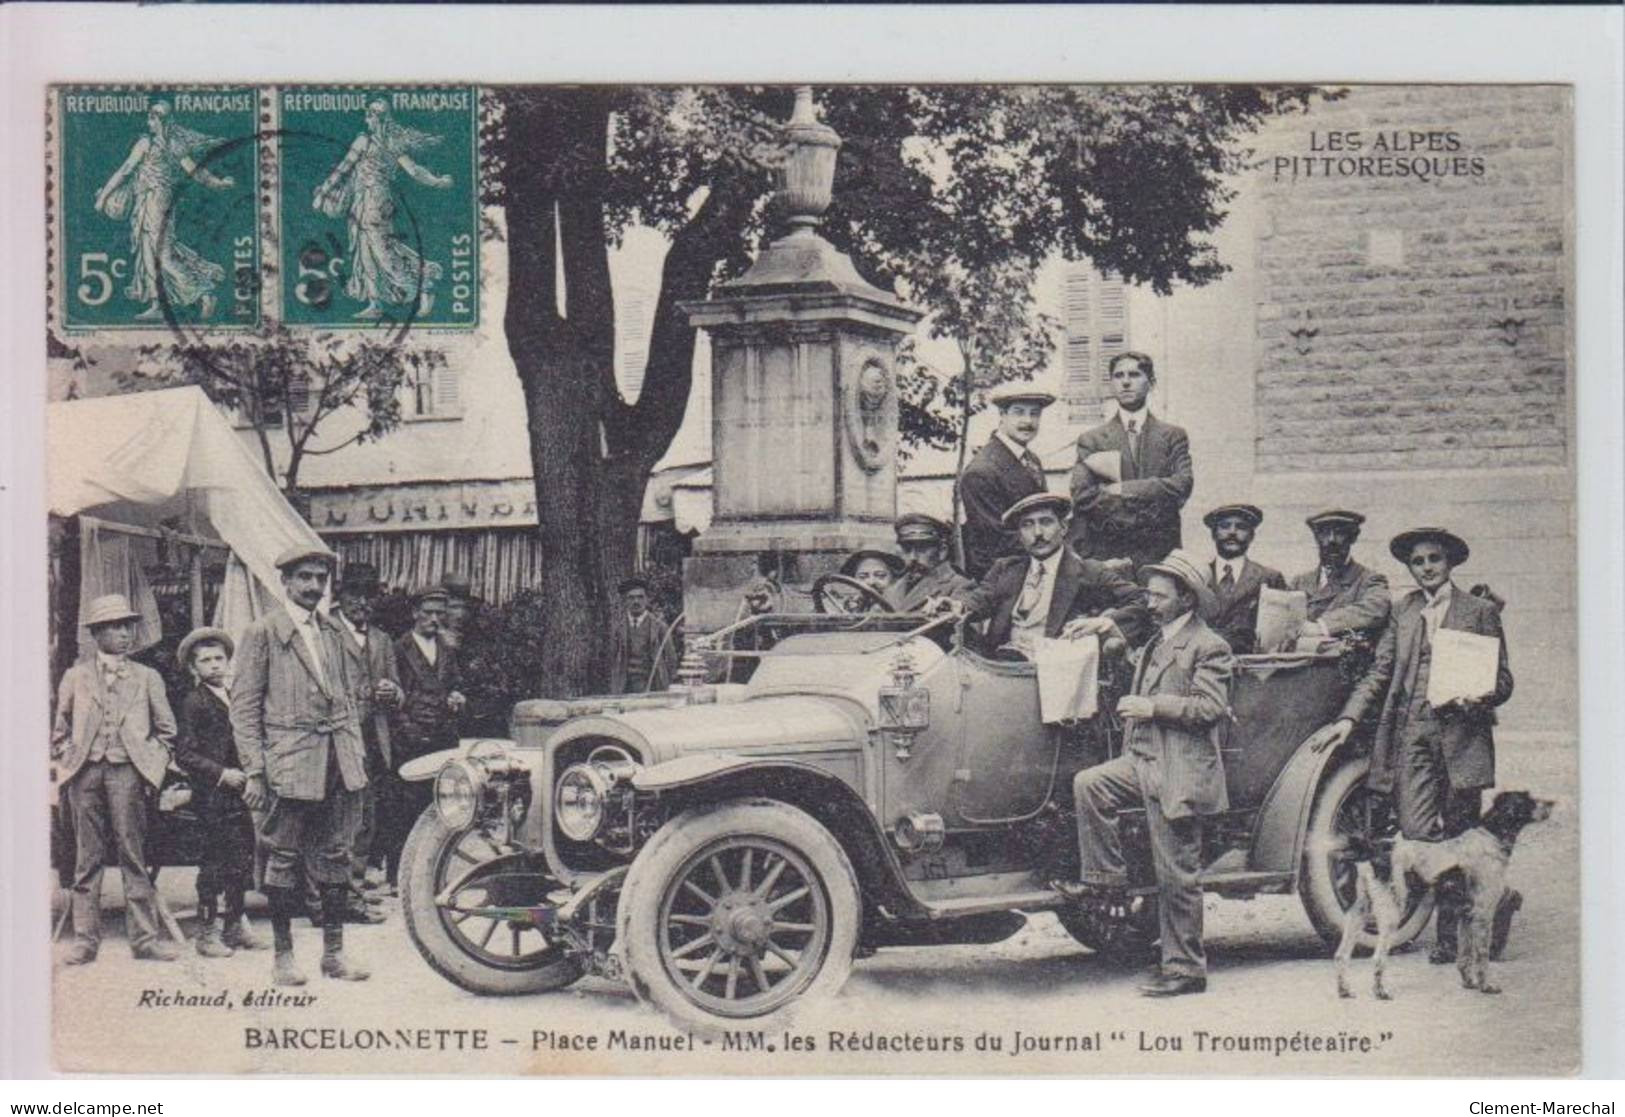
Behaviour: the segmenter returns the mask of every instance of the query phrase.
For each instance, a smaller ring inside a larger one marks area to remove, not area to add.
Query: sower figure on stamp
[[[391,717],[402,701],[393,643],[387,634],[371,625],[372,611],[381,591],[377,568],[365,563],[349,563],[345,567],[337,592],[339,604],[332,612],[343,638],[342,644],[349,661],[348,674],[356,688],[355,697],[366,756],[368,782],[361,794],[361,818],[352,855],[346,918],[353,922],[380,924],[386,917],[368,904],[369,886],[366,877],[369,861],[378,842],[379,819],[394,782]]]
[[[1365,516],[1347,510],[1330,510],[1308,517],[1306,521],[1314,535],[1320,562],[1316,569],[1291,577],[1287,588],[1307,593],[1308,615],[1298,634],[1300,639],[1336,639],[1351,635],[1375,640],[1387,620],[1392,599],[1385,576],[1368,569],[1352,558],[1352,546],[1358,538]]]
[[[1212,599],[1211,611],[1202,618],[1229,643],[1235,655],[1251,654],[1255,650],[1260,588],[1267,586],[1285,591],[1287,582],[1279,571],[1254,561],[1248,554],[1255,532],[1263,517],[1262,510],[1250,504],[1230,504],[1213,509],[1204,516],[1204,523],[1211,531],[1216,556],[1206,568]]]
[[[1056,400],[1052,393],[1035,389],[1031,384],[1011,383],[993,391],[989,397],[1000,413],[996,432],[976,454],[958,481],[964,509],[963,544],[965,572],[974,580],[983,577],[998,558],[1023,554],[1014,530],[1003,520],[1007,511],[1023,498],[1045,491],[1046,483],[1041,461],[1029,447],[1039,432],[1043,410]]]
[[[139,618],[123,595],[113,594],[93,598],[84,612],[84,622],[96,645],[95,658],[72,665],[60,681],[50,752],[72,821],[76,847],[73,888],[70,900],[75,942],[65,960],[70,966],[94,961],[100,944],[100,894],[104,866],[110,854],[116,854],[123,880],[127,932],[133,955],[140,960],[174,961],[177,951],[157,938],[158,919],[153,885],[146,868],[145,843],[149,798],[162,782],[177,729],[161,677],[152,669],[128,659]]]
[[[322,975],[343,980],[363,980],[370,975],[346,957],[343,948],[343,927],[354,837],[360,823],[362,790],[366,786],[365,755],[343,639],[335,623],[317,611],[338,559],[324,548],[294,546],[277,558],[288,605],[250,624],[243,637],[231,697],[231,721],[239,759],[247,778],[243,799],[256,814],[265,861],[262,889],[271,903],[274,946],[273,983],[300,986],[307,980],[295,963],[290,921],[303,907],[301,889],[305,878],[316,882],[320,890],[323,937]]]
[[[457,654],[439,635],[449,597],[441,586],[419,587],[412,595],[414,627],[396,641],[395,654],[403,700],[393,740],[395,768],[414,758],[457,746],[460,715],[467,701],[460,689],[461,673]],[[389,835],[386,845],[386,878],[391,888],[397,885],[401,852],[415,822],[432,800],[432,782],[396,782],[388,821]]]
[[[1470,548],[1459,536],[1440,528],[1417,528],[1394,537],[1390,550],[1406,566],[1418,587],[1395,603],[1371,665],[1346,702],[1339,719],[1315,733],[1310,745],[1318,750],[1341,745],[1360,721],[1377,714],[1367,786],[1393,796],[1401,833],[1413,840],[1436,841],[1455,837],[1478,824],[1483,789],[1494,785],[1494,710],[1510,698],[1514,685],[1497,604],[1459,589],[1450,578],[1453,570],[1467,560]],[[1433,646],[1439,629],[1459,630],[1493,638],[1500,646],[1494,691],[1478,699],[1456,699],[1432,708],[1427,700]],[[1455,890],[1440,888],[1435,946],[1429,959],[1440,964],[1454,961],[1464,898]],[[1509,889],[1500,898],[1493,918],[1491,954],[1499,957],[1522,897]]]
[[[243,794],[247,777],[239,765],[230,719],[230,695],[225,683],[235,645],[228,634],[219,628],[202,627],[189,632],[177,649],[177,662],[190,671],[195,683],[181,701],[177,761],[190,777],[193,805],[203,832],[201,861],[196,881],[199,932],[195,945],[198,953],[207,957],[229,957],[237,950],[264,949],[268,944],[248,930],[243,899],[252,882],[255,866],[255,831]]]
[[[1143,995],[1158,997],[1204,992],[1206,985],[1206,962],[1202,939],[1203,896],[1200,888],[1202,817],[1227,810],[1228,798],[1219,749],[1218,724],[1227,716],[1233,659],[1229,646],[1200,618],[1210,592],[1198,561],[1181,550],[1141,569],[1156,630],[1140,654],[1130,694],[1120,698],[1116,712],[1126,720],[1124,750],[1118,758],[1079,772],[1074,781],[1081,859],[1081,883],[1056,882],[1057,889],[1077,900],[1126,887],[1128,879],[1116,818],[1121,809],[1144,803],[1159,893],[1161,960],[1157,973],[1140,988]]]
[[[1084,432],[1077,441],[1077,460],[1070,477],[1074,513],[1069,543],[1082,557],[1099,559],[1128,558],[1135,567],[1158,560],[1181,544],[1180,512],[1194,485],[1193,470],[1186,431],[1151,414],[1146,402],[1156,379],[1152,359],[1145,354],[1131,351],[1118,354],[1110,362],[1109,373],[1119,410],[1117,416]]]

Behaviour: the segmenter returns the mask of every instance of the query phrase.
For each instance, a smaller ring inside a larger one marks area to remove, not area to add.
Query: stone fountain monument
[[[894,363],[898,344],[922,314],[861,278],[848,258],[817,233],[830,202],[840,137],[816,118],[811,87],[797,87],[794,111],[788,123],[779,195],[791,229],[769,244],[744,276],[722,286],[713,298],[684,306],[691,323],[710,332],[712,346],[714,517],[684,566],[685,606],[690,631],[711,631],[734,620],[745,588],[770,564],[788,587],[804,586],[861,547],[892,547],[896,499],[897,388]],[[802,612],[808,604],[791,589],[783,609]]]

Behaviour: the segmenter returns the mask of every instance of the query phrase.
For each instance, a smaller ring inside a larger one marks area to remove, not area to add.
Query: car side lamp
[[[897,759],[906,761],[911,757],[914,740],[930,724],[930,691],[917,684],[918,675],[912,658],[907,650],[901,650],[892,664],[891,683],[879,689],[880,732],[882,739],[893,747]]]

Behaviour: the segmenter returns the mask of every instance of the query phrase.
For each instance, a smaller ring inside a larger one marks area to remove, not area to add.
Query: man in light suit
[[[1494,709],[1509,700],[1514,686],[1497,605],[1461,590],[1451,579],[1451,572],[1468,559],[1468,543],[1447,530],[1429,527],[1403,532],[1391,541],[1391,553],[1408,568],[1418,587],[1397,602],[1378,642],[1373,663],[1347,700],[1339,718],[1312,737],[1312,747],[1323,749],[1341,744],[1360,721],[1377,716],[1367,786],[1393,796],[1402,834],[1414,840],[1435,841],[1453,837],[1478,824],[1483,789],[1494,785]],[[1478,699],[1449,701],[1434,709],[1427,700],[1433,641],[1440,628],[1472,632],[1499,642],[1499,659],[1494,690]],[[1440,962],[1454,961],[1462,898],[1445,889],[1440,895],[1436,945],[1431,957]],[[1502,896],[1495,915],[1494,946],[1503,947],[1513,913],[1522,898],[1511,890]]]
[[[1287,588],[1306,592],[1309,613],[1298,634],[1299,638],[1327,640],[1353,635],[1376,640],[1388,618],[1391,598],[1385,575],[1370,570],[1352,558],[1352,546],[1358,538],[1365,517],[1355,512],[1335,508],[1306,518],[1315,539],[1320,562],[1316,569],[1291,577]]]
[[[71,966],[94,961],[100,944],[100,892],[105,860],[115,850],[123,881],[127,931],[133,955],[140,960],[174,961],[179,954],[157,938],[158,923],[153,884],[146,870],[145,837],[149,798],[162,783],[177,729],[161,677],[154,670],[128,659],[140,617],[121,594],[97,596],[88,605],[83,618],[97,647],[94,658],[72,665],[60,682],[51,742],[51,756],[73,825],[76,847],[74,877],[70,906],[76,941],[64,961]]]
[[[1130,693],[1119,700],[1117,713],[1126,720],[1124,750],[1118,758],[1079,772],[1074,781],[1081,859],[1081,883],[1057,882],[1057,889],[1074,898],[1125,887],[1129,879],[1116,824],[1119,811],[1143,802],[1159,889],[1161,961],[1157,974],[1140,987],[1143,995],[1161,997],[1203,992],[1206,988],[1206,961],[1202,943],[1201,818],[1228,808],[1218,729],[1228,710],[1233,658],[1228,645],[1200,619],[1209,593],[1199,562],[1178,550],[1141,570],[1156,631],[1142,651]]]
[[[274,945],[273,983],[300,986],[308,980],[295,964],[290,920],[304,908],[301,888],[308,878],[320,889],[324,948],[320,968],[323,976],[353,982],[370,976],[343,953],[343,926],[354,838],[360,819],[362,790],[366,785],[365,754],[354,696],[357,689],[337,624],[317,611],[338,558],[323,547],[294,546],[276,559],[288,604],[249,625],[238,652],[229,712],[240,765],[246,777],[243,800],[257,815],[258,835],[266,856],[262,889],[270,902]]]
[[[1187,434],[1183,429],[1153,416],[1146,404],[1155,380],[1154,364],[1147,354],[1129,351],[1114,356],[1108,370],[1118,406],[1117,416],[1082,433],[1077,442],[1077,461],[1070,476],[1074,513],[1069,543],[1083,558],[1129,558],[1136,567],[1158,560],[1181,544],[1180,510],[1193,489],[1194,478]],[[1116,453],[1122,478],[1114,481],[1087,464],[1092,455]]]
[[[947,523],[922,513],[908,513],[898,518],[894,526],[898,549],[905,565],[903,573],[888,589],[886,596],[892,610],[901,613],[921,611],[932,598],[951,597],[969,590],[974,584],[951,565],[948,555],[951,531]]]
[[[1055,396],[1028,383],[1013,382],[991,392],[990,400],[999,411],[998,429],[967,466],[958,483],[964,514],[962,536],[964,569],[971,579],[982,578],[998,558],[1023,554],[1017,535],[1004,520],[1006,512],[1018,501],[1047,489],[1042,464],[1030,447],[1039,432],[1043,410],[1055,402]]]
[[[1203,615],[1203,620],[1229,643],[1235,655],[1251,654],[1255,649],[1260,589],[1266,586],[1284,591],[1287,582],[1279,571],[1252,560],[1248,554],[1255,532],[1263,517],[1262,510],[1250,504],[1229,504],[1211,510],[1204,517],[1204,523],[1211,531],[1216,557],[1205,569],[1212,596],[1211,610]]]

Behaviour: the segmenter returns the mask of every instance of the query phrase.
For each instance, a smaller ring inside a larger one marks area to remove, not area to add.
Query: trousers
[[[77,847],[70,907],[76,940],[94,950],[100,945],[101,881],[110,854],[115,854],[123,881],[127,935],[132,949],[139,950],[157,937],[157,918],[153,884],[147,872],[144,847],[148,805],[146,783],[133,764],[90,760],[65,787]]]
[[[1074,780],[1074,796],[1079,824],[1081,879],[1109,885],[1127,882],[1127,867],[1117,826],[1117,814],[1125,808],[1144,803],[1158,889],[1162,966],[1165,972],[1193,976],[1206,976],[1206,962],[1203,944],[1203,897],[1198,878],[1201,855],[1202,819],[1198,816],[1167,818],[1157,797],[1146,798],[1140,766],[1152,762],[1128,753],[1079,773]]]
[[[270,795],[270,805],[260,822],[259,837],[265,849],[264,886],[298,891],[305,878],[320,885],[343,884],[350,879],[352,851],[361,812],[361,792],[346,789],[336,760],[330,758],[325,797],[320,800],[299,800]]]

